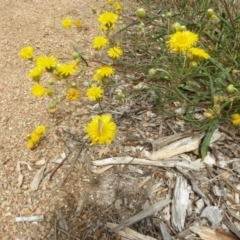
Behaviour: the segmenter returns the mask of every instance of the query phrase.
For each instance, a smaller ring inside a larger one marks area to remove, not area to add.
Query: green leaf
[[[83,60],[87,67],[88,65],[89,67],[87,60],[81,55],[76,46],[72,44],[73,50],[78,53],[79,57]]]
[[[207,132],[205,136],[201,145],[200,151],[202,160],[203,161],[207,154],[207,153],[210,143],[213,133],[216,128],[218,124],[218,119],[214,119],[210,124],[207,130]]]

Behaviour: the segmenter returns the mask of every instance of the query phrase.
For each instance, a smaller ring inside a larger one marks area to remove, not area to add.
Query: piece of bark
[[[181,172],[184,176],[184,177],[188,179],[190,182],[192,186],[192,190],[199,196],[202,198],[206,205],[210,205],[210,201],[209,200],[197,185],[195,181],[193,179],[191,175],[187,173],[180,167],[176,166],[176,167],[180,173]]]
[[[184,228],[186,213],[187,208],[189,199],[189,192],[187,188],[187,180],[182,177],[177,177],[173,194],[172,207],[172,211],[171,222],[173,227],[179,231],[182,231],[183,227]]]
[[[118,231],[117,233],[121,236],[130,240],[156,240],[158,239],[148,236],[146,236],[135,231],[127,227],[123,229]],[[106,226],[111,229],[118,227],[120,225],[113,223],[107,223]]]
[[[192,131],[191,133],[187,132],[189,133],[179,133],[172,135],[164,137],[160,137],[160,138],[153,141],[152,141],[151,145],[152,144],[153,151],[157,150],[158,149],[162,148],[180,139],[181,139],[192,136],[193,135]]]
[[[164,222],[160,221],[159,225],[160,223],[160,229],[162,234],[163,240],[172,240],[172,238],[167,230],[166,225],[165,226]]]
[[[113,165],[122,164],[127,164],[132,163],[130,164],[145,165],[152,166],[167,167],[171,167],[169,168],[176,167],[181,167],[196,171],[199,171],[199,168],[198,168],[193,165],[183,162],[181,161],[184,160],[180,158],[176,159],[169,159],[169,161],[153,161],[144,159],[129,157],[131,156],[128,156],[124,157],[116,157],[99,160],[92,161],[91,163],[95,166],[101,166],[115,164]]]
[[[159,211],[170,203],[171,203],[171,200],[166,199],[158,202],[145,209],[139,213],[130,218],[125,220],[116,227],[115,227],[110,230],[115,232],[120,230],[137,222],[141,220],[154,214]]]
[[[212,229],[214,230],[217,229],[221,222],[223,218],[224,214],[222,209],[218,209],[220,208],[217,206],[207,206],[203,211],[201,215],[201,217],[205,217],[206,218],[210,221],[212,225]]]
[[[185,138],[183,138],[164,147],[152,153],[148,158],[151,160],[160,160],[165,158],[169,158],[180,154],[192,151],[198,148],[202,139],[204,135],[203,133],[197,133]]]
[[[38,215],[36,216],[29,216],[19,217],[15,217],[15,222],[34,222],[43,221],[44,218],[43,215]]]

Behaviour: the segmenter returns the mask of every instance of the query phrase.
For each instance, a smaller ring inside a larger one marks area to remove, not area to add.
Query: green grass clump
[[[233,3],[227,2],[223,0],[216,6],[209,1],[167,1],[146,1],[141,1],[145,10],[146,14],[145,18],[139,18],[123,29],[125,33],[125,40],[130,47],[127,50],[129,54],[123,61],[126,72],[140,72],[145,75],[145,85],[149,86],[149,91],[154,91],[156,96],[155,105],[158,111],[181,119],[194,125],[197,130],[206,131],[206,136],[202,143],[201,154],[203,159],[206,155],[207,149],[212,135],[214,131],[220,124],[225,123],[232,125],[239,129],[240,123],[240,84],[239,80],[240,60],[239,42],[240,32],[240,15]],[[127,34],[128,30],[135,31],[135,34]]]

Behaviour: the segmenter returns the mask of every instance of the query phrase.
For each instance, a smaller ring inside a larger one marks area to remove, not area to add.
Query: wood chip
[[[221,222],[223,218],[224,214],[223,215],[223,210],[221,209],[217,206],[207,206],[203,211],[201,215],[201,217],[205,217],[206,218],[210,221],[212,225],[212,229],[217,229]]]
[[[117,227],[111,228],[111,231],[115,231],[116,232],[123,229],[124,227],[129,226],[141,220],[154,214],[159,211],[170,203],[171,203],[171,200],[166,199],[158,202],[145,209],[139,213],[130,218],[125,220],[121,223]]]
[[[127,227],[123,229],[119,231],[118,230],[118,234],[124,238],[131,240],[157,240],[157,239],[152,237],[141,234]],[[119,227],[119,225],[117,224],[111,223],[107,223],[106,226],[111,229]]]
[[[95,166],[101,166],[113,164],[115,165],[120,164],[130,164],[128,163],[134,164],[151,166],[168,167],[180,167],[190,169],[195,171],[199,171],[199,168],[198,168],[193,165],[183,162],[181,161],[184,159],[167,159],[164,161],[153,161],[139,158],[135,158],[128,156],[126,157],[116,157],[99,160],[92,161],[91,163]]]
[[[189,192],[187,188],[187,180],[182,177],[177,177],[173,194],[172,207],[172,215],[171,220],[173,227],[179,231],[182,231],[183,227],[184,228],[186,213],[187,208],[189,200]]]

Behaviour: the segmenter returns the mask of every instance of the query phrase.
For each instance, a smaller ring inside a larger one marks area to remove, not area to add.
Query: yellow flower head
[[[46,131],[46,127],[44,125],[40,125],[36,127],[35,132],[40,135],[44,134]]]
[[[42,77],[43,70],[41,68],[37,67],[36,67],[31,70],[29,72],[28,76],[34,80],[34,81],[39,82],[41,75]]]
[[[40,84],[35,84],[32,88],[32,94],[36,97],[43,97],[41,96],[45,95],[45,90],[44,86],[43,86]]]
[[[118,19],[118,15],[112,12],[107,11],[99,15],[98,20],[101,24],[103,26],[107,29],[112,29],[114,25],[117,21]]]
[[[95,50],[99,50],[102,49],[107,46],[109,42],[107,38],[103,36],[98,36],[96,37],[95,37],[92,43],[92,45]]]
[[[36,65],[37,67],[43,69],[41,70],[46,70],[51,72],[56,66],[57,62],[57,58],[56,58],[52,56],[48,57],[49,56],[41,56],[37,57],[36,61]]]
[[[30,136],[30,140],[34,143],[36,143],[40,141],[41,136],[37,133],[35,131],[33,132],[32,132]]]
[[[112,58],[113,59],[117,59],[124,54],[123,53],[123,52],[121,48],[119,47],[113,47],[109,49],[108,52],[108,56]]]
[[[122,6],[119,2],[115,2],[114,5],[115,11],[118,12],[122,12],[123,11],[123,7]]]
[[[67,92],[67,99],[70,101],[75,101],[79,99],[80,95],[79,90],[75,88],[72,87],[68,89]]]
[[[103,76],[101,77],[108,77],[114,74],[115,70],[113,67],[107,66],[102,66],[98,68],[99,73]]]
[[[19,54],[22,59],[28,60],[32,60],[33,58],[34,52],[32,47],[31,46],[27,46],[25,47],[24,47],[21,49]]]
[[[190,48],[189,51],[192,55],[192,56],[195,60],[196,57],[197,61],[199,58],[199,60],[202,59],[209,59],[210,57],[210,55],[204,50],[200,48]]]
[[[91,85],[90,89],[89,87],[86,93],[86,97],[87,96],[89,100],[94,101],[98,100],[99,99],[103,96],[103,91],[102,87],[93,85],[92,87]]]
[[[76,27],[81,28],[82,26],[82,22],[81,21],[77,19],[78,20],[76,20],[73,22]]]
[[[105,114],[104,115],[100,115],[96,116],[90,121],[86,127],[85,131],[86,131],[92,143],[90,144],[110,144],[116,134],[116,125],[112,120],[112,119],[111,115]]]
[[[72,25],[72,20],[69,18],[65,18],[64,20],[63,18],[62,25],[63,27],[67,29],[70,29]]]
[[[77,65],[74,63],[70,63],[68,64],[61,64],[56,68],[59,74],[64,77],[66,78],[70,76],[70,75],[74,75],[76,73],[77,69]]]
[[[233,114],[232,117],[232,124],[235,126],[240,126],[240,114]]]
[[[181,53],[186,51],[190,48],[194,46],[198,41],[198,35],[189,31],[181,31],[183,32],[178,31],[177,32],[171,35],[170,34],[170,39],[166,43],[170,49],[170,50],[174,52]]]
[[[102,82],[104,79],[109,77],[114,74],[115,70],[115,69],[109,66],[102,66],[98,68],[93,77],[94,80],[98,82]]]
[[[29,149],[33,149],[34,147],[34,143],[30,138],[27,142],[27,146]]]

